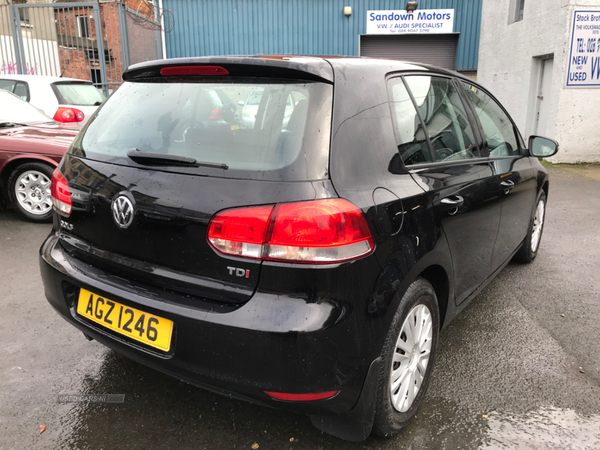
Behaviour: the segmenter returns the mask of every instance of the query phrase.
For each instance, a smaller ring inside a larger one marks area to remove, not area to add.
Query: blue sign
[[[367,11],[367,19],[366,34],[398,34],[421,33],[453,33],[454,17],[454,9],[439,9],[437,10],[418,10],[409,14],[404,10],[389,10]]]
[[[573,15],[569,59],[567,67],[567,72],[566,87],[575,87],[600,88],[600,10],[575,10]]]

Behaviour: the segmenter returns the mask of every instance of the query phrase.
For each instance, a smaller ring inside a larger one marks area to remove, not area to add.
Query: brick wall
[[[71,8],[55,11],[55,17],[57,24],[57,34],[65,36],[59,49],[63,76],[92,80],[92,71],[100,69],[96,43],[96,20],[100,20],[103,33],[102,39],[104,43],[107,79],[110,89],[115,88],[117,83],[122,81],[121,75],[125,68],[122,65],[122,54],[119,17],[117,4],[113,3],[99,4],[100,12],[100,18],[94,16],[92,7]],[[137,25],[130,24],[130,32],[135,40],[136,47],[143,56],[143,59],[152,59],[151,54],[157,55],[153,32],[141,33],[137,32]],[[152,6],[143,0],[127,0],[124,5],[144,15],[154,17]],[[78,23],[78,17],[87,16],[89,40],[80,36],[80,27]],[[133,55],[134,59],[139,57]],[[147,45],[148,49],[143,48]]]

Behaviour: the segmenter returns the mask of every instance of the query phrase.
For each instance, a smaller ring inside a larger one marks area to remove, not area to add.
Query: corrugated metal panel
[[[427,34],[423,35],[409,34],[411,35],[391,36],[379,36],[371,35],[361,36],[360,55],[364,56],[407,61],[431,64],[454,70],[458,37],[458,35],[443,35]]]
[[[407,2],[401,0],[185,0],[163,0],[163,7],[173,13],[174,29],[166,34],[167,52],[168,57],[243,54],[299,54],[312,55],[355,56],[359,55],[359,36],[366,33],[367,10],[402,9]],[[476,70],[478,55],[482,0],[419,0],[419,9],[455,9],[454,33],[460,33],[456,55],[456,70]],[[352,5],[353,12],[350,17],[343,16],[343,7]]]

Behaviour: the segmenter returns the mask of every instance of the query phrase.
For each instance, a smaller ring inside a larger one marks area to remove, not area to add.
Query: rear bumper
[[[364,341],[368,336],[357,336],[362,318],[337,302],[320,299],[312,303],[298,297],[258,292],[246,303],[233,311],[221,313],[186,305],[167,302],[151,293],[142,291],[121,278],[100,272],[95,268],[71,257],[61,247],[58,236],[52,233],[43,244],[40,253],[40,266],[46,297],[55,310],[70,323],[99,342],[130,358],[155,369],[206,389],[256,403],[308,414],[346,414],[356,405],[363,388],[369,367],[379,353],[377,343],[381,339],[370,332],[370,345],[354,345],[357,340]],[[123,304],[172,320],[176,324],[170,353],[155,351],[78,316],[75,312],[78,289],[83,288]],[[291,393],[313,393],[340,390],[334,398],[308,402],[287,402],[270,399],[263,391]]]

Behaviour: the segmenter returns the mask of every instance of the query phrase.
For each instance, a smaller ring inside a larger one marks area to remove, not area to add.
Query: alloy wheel
[[[43,215],[48,213],[52,209],[51,190],[51,180],[44,174],[35,170],[30,170],[22,173],[15,184],[14,189],[15,197],[20,207],[28,213],[36,215]]]
[[[543,200],[539,200],[534,217],[532,232],[531,237],[531,248],[532,252],[536,253],[540,240],[543,226],[545,206],[545,202]]]

